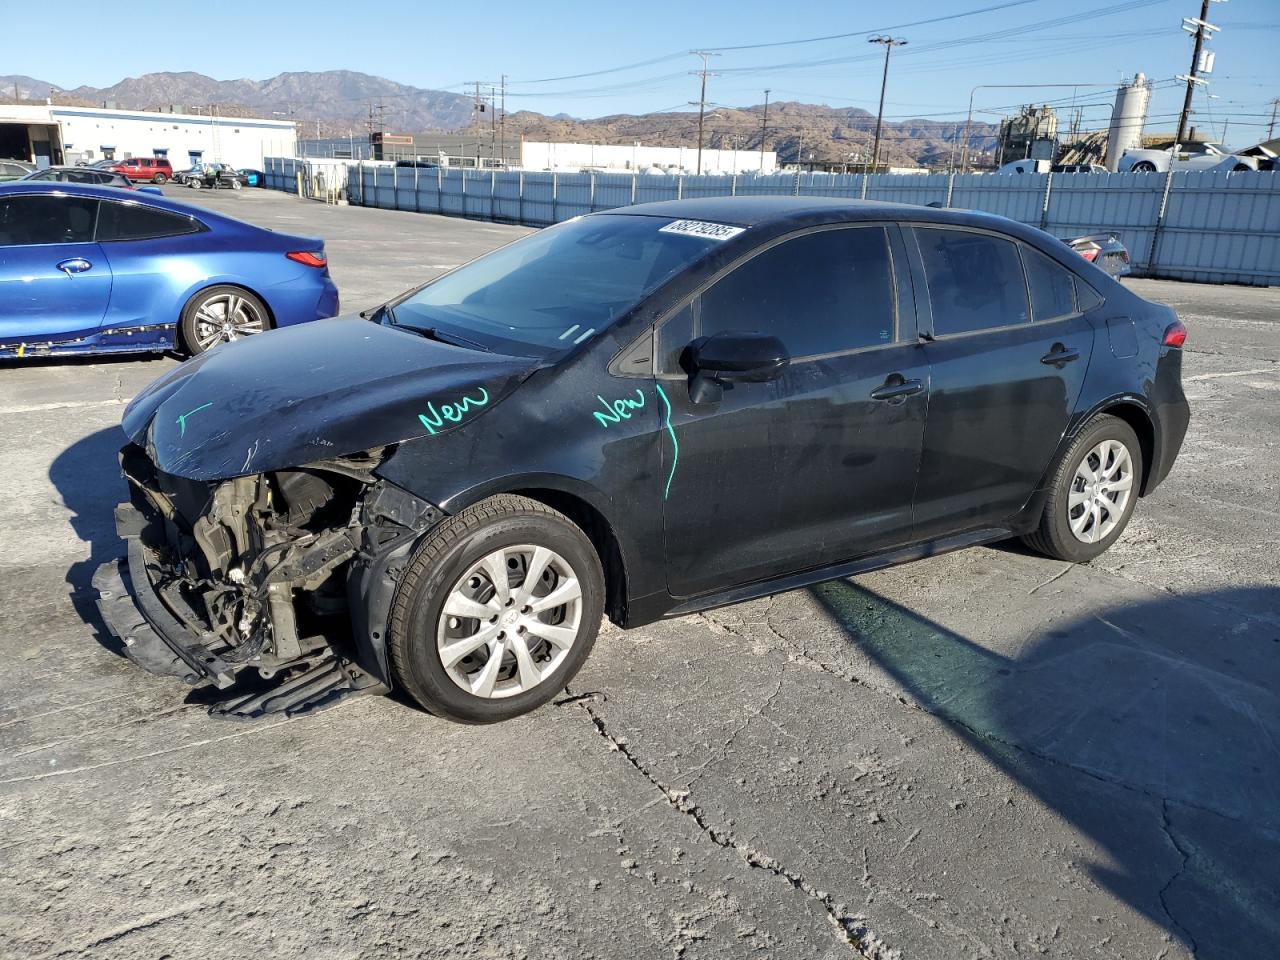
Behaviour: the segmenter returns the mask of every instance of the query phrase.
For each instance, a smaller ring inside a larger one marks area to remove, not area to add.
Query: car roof
[[[0,183],[0,197],[11,194],[46,194],[80,196],[124,202],[136,202],[174,212],[186,216],[193,216],[205,221],[213,221],[242,223],[202,208],[198,208],[171,200],[158,194],[139,191],[126,192],[115,186],[56,182],[28,181],[10,181]]]
[[[918,223],[934,223],[991,229],[1043,244],[1044,234],[1014,220],[978,211],[879,201],[816,197],[778,196],[753,196],[749,197],[718,197],[660,201],[613,209],[602,213],[655,216],[708,221],[746,227],[802,227],[815,224],[868,221],[906,221]]]

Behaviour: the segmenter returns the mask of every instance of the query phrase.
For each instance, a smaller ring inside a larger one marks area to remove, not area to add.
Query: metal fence
[[[712,196],[792,195],[859,198],[982,210],[1027,223],[1063,238],[1113,229],[1129,248],[1136,275],[1209,282],[1266,285],[1280,284],[1280,175],[1269,172],[1203,172],[1166,174],[1034,174],[1004,175],[783,174],[768,176],[684,176],[467,170],[352,163],[347,167],[346,198],[352,204],[540,226],[556,223],[586,213],[649,201]],[[306,160],[267,158],[267,186],[292,192],[314,180]]]

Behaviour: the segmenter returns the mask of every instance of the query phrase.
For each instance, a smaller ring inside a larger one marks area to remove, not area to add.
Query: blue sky
[[[1149,129],[1173,128],[1183,93],[1171,78],[1189,67],[1191,39],[1179,29],[1180,17],[1198,14],[1197,0],[908,0],[889,5],[821,0],[647,5],[598,2],[443,4],[316,2],[304,5],[240,4],[237,18],[215,17],[194,23],[181,5],[143,1],[127,5],[128,14],[93,19],[93,30],[74,29],[50,38],[47,14],[36,4],[15,4],[1,17],[0,72],[27,74],[65,86],[112,84],[125,76],[163,70],[193,70],[221,79],[266,78],[282,71],[344,69],[373,73],[416,86],[464,90],[466,81],[510,77],[508,111],[524,108],[583,117],[679,108],[697,97],[696,60],[688,50],[718,48],[708,95],[713,102],[734,106],[760,103],[767,86],[772,98],[877,109],[883,49],[868,43],[866,33],[888,30],[910,43],[894,51],[885,115],[962,121],[970,91],[977,84],[1040,83],[1113,83],[1140,70],[1157,82]],[[1241,146],[1264,136],[1273,98],[1280,97],[1280,0],[1231,0],[1213,5],[1211,19],[1224,27],[1211,46],[1218,54],[1210,98],[1197,93],[1195,122]],[[1020,103],[1047,100],[1083,106],[1085,128],[1105,125],[1112,93],[1107,89],[989,89],[976,92],[977,115],[990,120]],[[837,34],[855,35],[802,43],[784,43]],[[51,42],[18,42],[35,35]]]

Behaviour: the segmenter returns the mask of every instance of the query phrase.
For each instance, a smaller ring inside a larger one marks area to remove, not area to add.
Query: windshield
[[[701,259],[722,240],[678,228],[690,222],[657,217],[607,214],[582,218],[551,227],[506,246],[443,277],[392,306],[392,323],[502,352],[545,357],[557,355],[603,331],[662,283]],[[731,236],[738,228],[720,228]]]

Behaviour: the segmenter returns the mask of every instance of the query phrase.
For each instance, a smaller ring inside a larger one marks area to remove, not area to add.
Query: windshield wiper
[[[384,307],[382,317],[387,323],[400,329],[411,331],[427,338],[451,345],[464,347],[488,353],[494,352],[490,348],[476,341],[458,335],[451,332],[445,333],[436,327],[397,323],[391,307]]]

